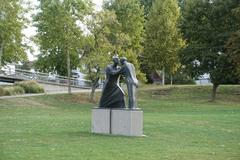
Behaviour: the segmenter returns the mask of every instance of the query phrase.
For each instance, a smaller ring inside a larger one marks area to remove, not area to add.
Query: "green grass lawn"
[[[139,91],[139,107],[143,108],[144,112],[144,133],[147,137],[130,137],[99,135],[90,133],[91,123],[91,108],[97,105],[87,103],[83,95],[57,95],[8,99],[4,100],[0,100],[0,160],[107,160],[208,160],[240,160],[240,86],[220,86],[216,102],[208,102],[211,86],[176,86],[172,87],[150,86],[144,86]]]

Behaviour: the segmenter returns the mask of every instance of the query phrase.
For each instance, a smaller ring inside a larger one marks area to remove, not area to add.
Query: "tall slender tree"
[[[146,25],[145,24],[146,31],[144,45],[145,43],[144,54],[144,61],[151,69],[156,71],[158,73],[161,69],[163,73],[163,78],[162,82],[164,86],[164,72],[166,71],[172,73],[174,73],[179,65],[178,57],[178,53],[179,49],[184,45],[183,41],[181,37],[180,31],[178,27],[179,16],[180,16],[178,4],[177,0],[163,0],[161,1],[154,1],[152,5],[152,9],[148,15]]]

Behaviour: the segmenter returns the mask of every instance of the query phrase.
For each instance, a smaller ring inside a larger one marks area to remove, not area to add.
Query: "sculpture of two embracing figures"
[[[106,71],[106,78],[103,89],[102,94],[99,105],[99,108],[127,108],[125,104],[124,95],[125,95],[123,90],[122,89],[119,84],[119,81],[121,74],[124,78],[127,86],[128,94],[128,108],[131,109],[137,109],[136,90],[138,86],[138,81],[136,77],[135,68],[132,64],[127,61],[127,58],[123,57],[119,60],[118,56],[114,56],[112,60],[113,60],[113,64],[107,66]]]

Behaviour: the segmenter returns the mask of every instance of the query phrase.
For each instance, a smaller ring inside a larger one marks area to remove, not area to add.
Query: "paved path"
[[[13,83],[0,82],[0,86],[3,85],[13,85]]]
[[[47,93],[67,93],[68,89],[68,87],[67,86],[59,85],[50,84],[42,83],[38,83],[45,89],[43,90]],[[91,90],[89,89],[85,89],[81,88],[71,87],[72,92],[81,92],[85,91],[88,92]]]

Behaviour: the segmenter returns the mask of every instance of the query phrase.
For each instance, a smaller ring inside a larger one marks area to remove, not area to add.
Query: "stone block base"
[[[92,131],[93,133],[112,134],[116,135],[135,136],[143,136],[143,111],[141,110],[137,110],[117,109],[111,109],[93,108],[92,111]]]
[[[95,133],[109,134],[110,126],[110,111],[109,109],[105,109],[93,108],[92,111],[92,132]]]

